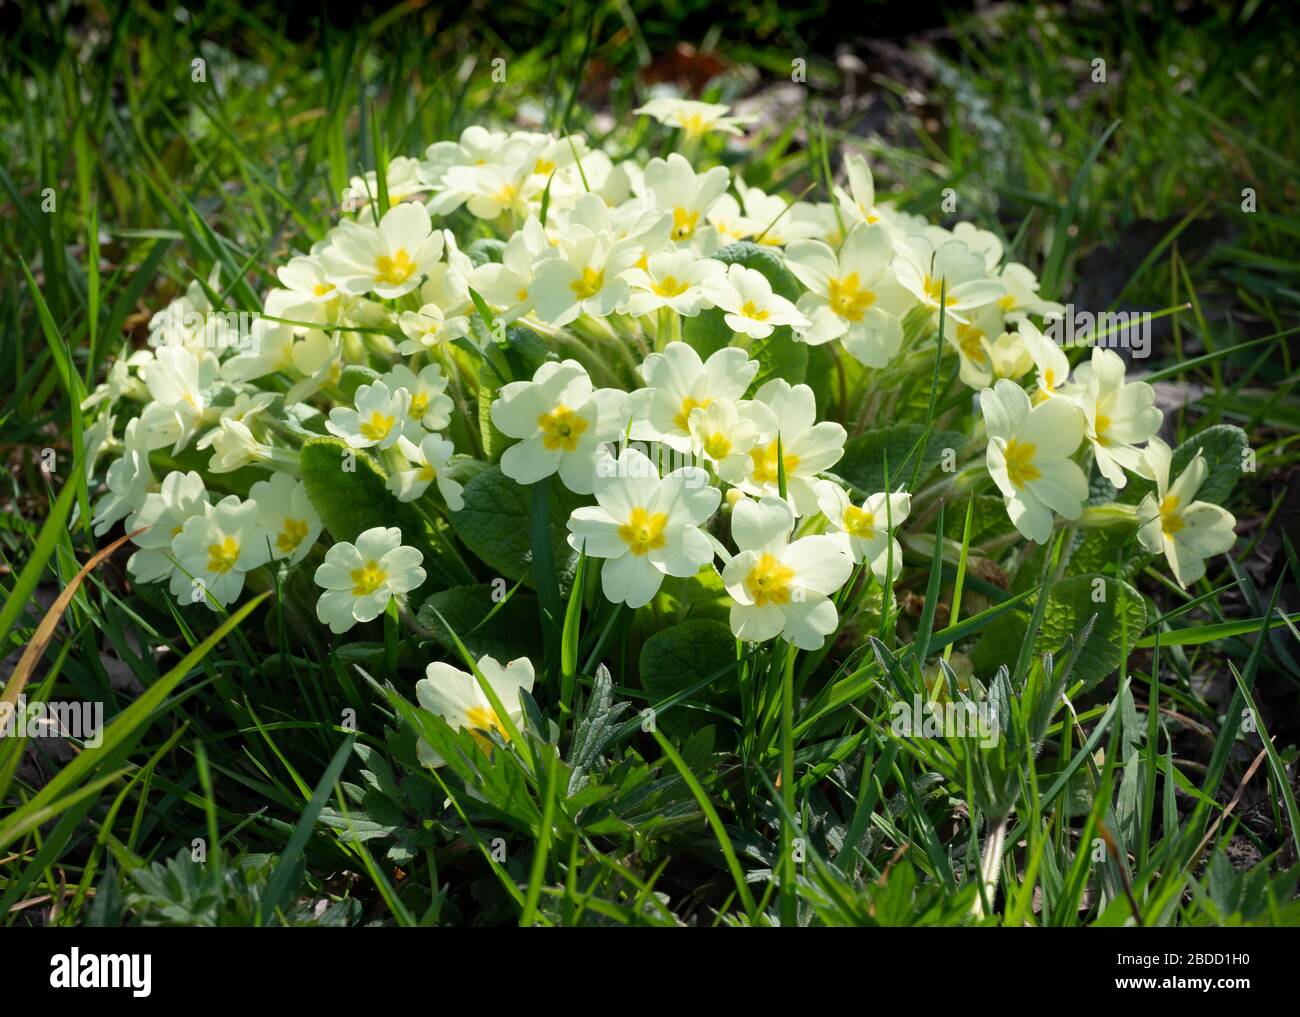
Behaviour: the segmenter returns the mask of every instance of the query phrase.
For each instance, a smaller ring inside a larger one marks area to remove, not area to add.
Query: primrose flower
[[[708,484],[707,472],[692,466],[676,469],[661,479],[651,460],[636,449],[625,448],[616,459],[606,455],[596,463],[594,489],[597,505],[575,509],[568,522],[570,546],[605,561],[601,571],[603,593],[612,603],[625,603],[633,609],[647,604],[659,590],[665,575],[690,578],[713,559],[713,547],[700,527],[716,511],[721,492]]]
[[[845,349],[863,364],[878,368],[887,366],[899,350],[902,340],[901,317],[914,301],[896,279],[892,265],[893,247],[888,230],[881,224],[855,226],[850,230],[838,255],[822,241],[809,239],[791,244],[786,253],[787,268],[809,289],[798,300],[797,308],[811,323],[796,335],[810,345],[820,345],[840,337]]]
[[[1209,469],[1200,450],[1177,480],[1170,484],[1171,449],[1159,437],[1152,437],[1144,450],[1141,471],[1155,481],[1156,493],[1146,495],[1138,507],[1139,541],[1144,548],[1154,554],[1163,553],[1178,583],[1185,588],[1205,575],[1205,559],[1230,551],[1235,541],[1235,519],[1228,511],[1212,503],[1194,500],[1206,478]]]
[[[150,466],[142,422],[138,418],[128,422],[124,434],[124,454],[109,466],[105,476],[108,493],[99,500],[93,522],[95,536],[102,535],[119,520],[132,515],[143,507],[147,495],[158,488]]]
[[[843,164],[849,183],[848,189],[838,185],[834,187],[833,193],[841,213],[849,220],[850,224],[857,223],[871,225],[883,220],[876,207],[873,177],[865,157],[854,153],[844,155]]]
[[[1079,517],[1089,492],[1087,480],[1079,466],[1070,459],[1084,438],[1084,414],[1071,399],[1049,399],[1033,406],[1028,395],[1015,382],[1001,380],[981,394],[980,403],[988,433],[987,463],[990,474],[1002,495],[1011,520],[1022,535],[1041,544],[1051,539],[1054,511],[1070,521]]]
[[[230,494],[203,513],[190,516],[170,546],[178,566],[171,574],[170,591],[182,605],[202,600],[214,609],[231,604],[242,591],[246,573],[266,563],[271,558],[266,535],[258,525],[258,505]]]
[[[645,315],[663,307],[668,307],[682,316],[694,316],[711,303],[707,287],[710,280],[724,274],[726,268],[717,260],[696,258],[690,250],[669,250],[648,255],[645,269],[634,267],[625,272],[625,278],[632,288],[624,311],[633,316]]]
[[[426,574],[421,566],[422,554],[416,548],[403,545],[400,527],[381,527],[368,529],[357,536],[355,544],[341,541],[332,545],[326,553],[324,562],[315,570],[314,582],[325,591],[318,599],[316,611],[318,619],[337,634],[349,631],[356,623],[372,621],[385,611],[393,598],[400,598],[424,583]]]
[[[420,160],[397,155],[388,162],[385,180],[388,200],[393,205],[431,189],[429,184],[420,178]],[[365,176],[353,176],[350,181],[348,194],[356,205],[356,210],[362,218],[371,210],[371,201],[377,201],[379,196],[377,171],[366,171]]]
[[[726,133],[736,135],[743,135],[743,127],[754,122],[755,118],[747,116],[729,116],[730,106],[668,97],[658,97],[633,110],[634,114],[652,116],[661,123],[668,126],[682,129],[688,137],[696,138],[712,132]]]
[[[409,468],[397,470],[389,478],[387,486],[401,502],[415,501],[426,492],[430,484],[435,483],[443,500],[453,512],[464,508],[463,485],[447,476],[446,467],[454,452],[454,444],[439,434],[429,434],[418,444],[405,437],[399,439],[396,447],[409,464]]]
[[[209,498],[201,475],[193,471],[186,473],[175,471],[164,477],[159,491],[146,494],[142,507],[132,520],[133,528],[149,527],[132,539],[139,549],[133,553],[127,564],[128,570],[137,583],[157,582],[171,577],[176,563],[170,552],[173,540],[191,517],[203,515],[209,508]]]
[[[402,311],[398,321],[399,327],[406,338],[398,344],[397,351],[405,356],[430,350],[442,343],[466,336],[468,332],[468,321],[463,315],[446,319],[441,308],[436,303],[426,303],[417,311]]]
[[[1058,390],[1068,382],[1070,367],[1066,354],[1052,339],[1046,336],[1028,319],[1022,319],[1018,325],[1019,333],[1026,344],[1037,369],[1037,388],[1033,397],[1036,403],[1058,394]]]
[[[725,275],[719,275],[706,280],[704,288],[710,302],[725,311],[724,321],[728,328],[756,339],[764,339],[771,335],[775,327],[788,324],[797,330],[807,329],[810,325],[808,318],[787,299],[774,293],[768,280],[761,272],[738,264],[732,264],[727,267]]]
[[[870,495],[861,506],[854,505],[845,489],[830,481],[821,481],[817,486],[819,507],[846,546],[855,563],[866,562],[880,583],[885,583],[888,576],[898,577],[902,564],[901,546],[892,535],[910,513],[910,494],[903,492],[890,494],[878,493]]]
[[[502,387],[490,407],[491,420],[505,435],[521,440],[503,453],[499,466],[504,474],[522,485],[533,484],[557,472],[565,486],[577,494],[592,493],[595,452],[600,444],[618,437],[625,425],[625,392],[594,388],[584,368],[575,360],[542,363],[530,381],[512,382]]]
[[[633,439],[660,441],[678,452],[689,452],[692,445],[690,423],[692,411],[697,408],[707,408],[717,399],[739,400],[758,371],[760,365],[741,348],[725,347],[716,351],[705,362],[692,346],[684,342],[671,342],[659,353],[649,354],[639,369],[647,386],[631,394],[628,403],[628,411],[633,421],[630,435]]]
[[[1145,382],[1125,383],[1125,367],[1123,359],[1112,350],[1094,347],[1090,363],[1081,365],[1074,374],[1080,390],[1074,394],[1085,414],[1087,426],[1085,434],[1092,447],[1099,471],[1117,488],[1123,488],[1127,481],[1125,470],[1138,470],[1142,453],[1135,446],[1155,436],[1161,426],[1163,415],[1155,405],[1155,390]]]
[[[730,174],[725,167],[714,167],[698,176],[688,161],[676,152],[666,159],[654,158],[645,166],[644,181],[657,207],[671,213],[672,217],[670,239],[679,246],[690,246],[696,240],[697,232],[708,223],[707,213],[727,188]]]
[[[267,536],[272,560],[287,560],[290,566],[298,565],[309,552],[320,536],[322,523],[307,494],[304,484],[286,473],[275,473],[268,480],[255,482],[250,488],[249,497],[258,507],[257,523]]]
[[[441,718],[452,728],[470,731],[485,752],[490,751],[492,744],[487,735],[495,731],[502,739],[509,740],[507,729],[474,675],[442,662],[428,664],[425,678],[415,683],[415,693],[420,707]],[[525,725],[520,692],[532,693],[535,677],[533,666],[527,658],[518,658],[503,666],[492,656],[483,656],[477,663],[478,671],[491,688],[517,731]],[[424,765],[434,767],[442,766],[445,760],[421,739],[417,744],[417,755]]]
[[[778,422],[779,434],[772,434],[749,451],[750,462],[747,476],[738,486],[744,493],[754,496],[779,496],[781,468],[778,464],[778,436],[788,498],[799,515],[811,515],[819,510],[815,484],[819,473],[830,468],[842,457],[847,433],[839,423],[828,421],[815,423],[816,405],[813,390],[805,384],[793,386],[781,379],[773,379],[762,386],[755,395],[755,400],[766,405]]]
[[[432,229],[428,211],[420,203],[403,203],[390,208],[376,226],[345,220],[329,235],[329,242],[320,255],[327,279],[345,293],[357,296],[372,292],[383,299],[395,299],[413,290],[441,257],[444,243],[443,233]]]
[[[553,325],[566,325],[584,313],[600,317],[608,316],[627,299],[630,291],[624,274],[639,257],[639,245],[631,239],[615,240],[609,229],[608,209],[597,195],[583,195],[570,217],[570,228],[557,238],[557,255],[539,261],[530,291],[537,316]]]
[[[337,407],[331,410],[325,426],[329,432],[343,439],[354,449],[376,447],[382,450],[392,447],[406,431],[412,394],[404,388],[391,389],[381,380],[368,385],[359,386],[355,395],[355,408]]]
[[[1006,292],[1002,283],[988,278],[985,259],[960,241],[951,240],[937,246],[924,236],[908,236],[899,247],[899,257],[895,264],[898,281],[925,307],[937,314],[943,295],[946,321],[968,322],[974,309],[997,301]]]
[[[428,364],[417,374],[404,364],[398,364],[380,378],[392,393],[404,388],[410,395],[407,419],[429,431],[436,431],[446,428],[450,422],[453,400],[445,394],[448,384],[448,379],[438,364]]]
[[[749,452],[779,430],[777,417],[765,403],[749,400],[734,401],[724,398],[716,398],[707,407],[697,406],[691,411],[689,422],[694,451],[712,463],[719,478],[732,485],[743,483],[751,463]]]
[[[838,539],[828,535],[812,535],[789,542],[795,519],[793,511],[782,499],[765,497],[757,501],[741,499],[732,511],[732,535],[739,552],[726,566],[721,576],[731,598],[730,626],[737,638],[757,643],[779,635],[800,649],[817,650],[838,625],[838,613],[830,597],[848,580],[854,564]]]
[[[220,370],[216,356],[211,351],[183,346],[163,346],[154,351],[154,360],[142,364],[140,372],[152,401],[146,405],[139,418],[150,450],[172,444],[174,455],[182,450],[205,422],[210,422],[213,415],[208,413],[214,387],[219,380]]]

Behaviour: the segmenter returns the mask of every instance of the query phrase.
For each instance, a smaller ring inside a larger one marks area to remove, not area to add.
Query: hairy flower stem
[[[996,892],[1000,875],[1001,862],[1007,830],[1008,816],[1003,816],[993,826],[985,840],[980,866],[980,893],[976,896],[972,909],[972,915],[977,919],[985,917],[985,901],[991,908]]]

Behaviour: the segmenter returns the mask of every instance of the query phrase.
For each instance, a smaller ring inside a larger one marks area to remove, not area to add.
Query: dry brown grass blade
[[[60,620],[85,577],[126,542],[144,531],[146,526],[123,536],[93,555],[64,589],[46,613],[26,647],[6,686],[0,702],[15,705],[32,672],[52,638]]]

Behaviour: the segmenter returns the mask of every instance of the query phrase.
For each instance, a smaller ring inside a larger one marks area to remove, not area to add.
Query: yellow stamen
[[[1032,460],[1036,450],[1033,444],[1012,439],[1007,442],[1004,454],[1008,476],[1016,490],[1022,489],[1028,482],[1039,479],[1042,475]]]
[[[766,321],[770,315],[769,311],[765,309],[759,309],[753,301],[746,301],[741,308],[740,315],[751,320],[758,321]]]
[[[874,520],[874,514],[860,507],[849,505],[845,510],[843,516],[843,527],[850,535],[864,539],[869,539],[875,537]]]
[[[584,300],[592,297],[602,289],[604,282],[604,276],[602,271],[588,267],[583,269],[582,276],[571,283],[570,288],[580,299]]]
[[[696,230],[699,218],[699,212],[690,212],[680,207],[675,207],[673,211],[673,220],[672,237],[676,240],[687,240],[692,238]]]
[[[861,321],[865,311],[873,305],[877,296],[869,290],[862,289],[857,273],[853,272],[842,278],[830,278],[828,298],[832,309],[838,316],[853,321]]]
[[[484,732],[496,731],[504,740],[509,741],[509,736],[494,709],[476,705],[466,710],[466,715],[472,735],[484,752],[490,751],[492,744]]]
[[[375,281],[393,286],[398,286],[405,282],[414,272],[416,267],[405,248],[397,250],[391,258],[385,255],[377,256],[375,262],[376,270]]]
[[[235,567],[240,551],[239,542],[232,536],[226,536],[220,542],[210,545],[208,549],[209,558],[208,565],[208,571],[215,574],[224,575]]]
[[[680,410],[674,419],[674,423],[681,431],[688,432],[691,413],[696,408],[707,409],[713,401],[708,398],[697,400],[693,397],[688,396],[682,399]]]
[[[388,579],[386,571],[376,561],[369,561],[361,568],[350,571],[350,577],[353,583],[352,592],[353,596],[358,597],[369,595],[377,591]]]
[[[774,484],[779,482],[777,442],[773,441],[763,448],[755,448],[749,452],[753,466],[753,480],[759,484]],[[793,473],[800,461],[798,456],[787,453],[784,457],[784,471],[788,479]]]
[[[924,291],[929,299],[934,302],[938,303],[943,292],[943,277],[937,279],[927,275],[924,281]],[[951,306],[956,303],[956,298],[948,294],[945,301],[945,306]]]
[[[289,554],[296,550],[308,534],[309,526],[307,519],[286,518],[281,531],[278,535],[276,541],[277,548],[284,554]]]
[[[795,577],[794,570],[780,562],[776,557],[769,553],[764,553],[745,579],[744,584],[757,606],[762,607],[789,603],[791,596],[790,586]]]
[[[580,436],[588,429],[588,422],[564,405],[560,403],[551,411],[538,417],[538,424],[541,429],[544,447],[549,450],[560,449],[571,452],[577,449]]]
[[[689,287],[688,282],[676,280],[673,276],[666,276],[662,281],[651,284],[651,291],[658,296],[668,298],[676,297],[686,292]]]
[[[417,420],[421,419],[427,414],[430,402],[430,398],[428,392],[421,392],[412,396],[410,404],[410,416]]]
[[[395,423],[395,418],[384,414],[377,410],[372,412],[368,420],[362,422],[359,427],[359,432],[364,438],[374,441],[381,441],[387,437]]]
[[[652,550],[662,548],[666,542],[664,532],[668,519],[667,514],[661,512],[651,513],[639,506],[632,509],[626,522],[620,526],[618,532],[621,539],[628,544],[631,553],[637,556],[643,556]]]
[[[1177,511],[1181,500],[1175,495],[1169,494],[1160,502],[1159,509],[1162,532],[1165,537],[1171,539],[1185,527],[1185,521],[1182,515]]]
[[[715,432],[704,441],[703,448],[706,455],[715,460],[722,460],[732,453],[733,444],[723,432]]]

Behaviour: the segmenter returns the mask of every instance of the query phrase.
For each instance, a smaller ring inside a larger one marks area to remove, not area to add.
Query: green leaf
[[[694,348],[701,358],[705,359],[718,350],[729,346],[735,334],[726,324],[724,318],[725,312],[718,308],[709,308],[692,317],[684,318],[682,324],[682,339]]]
[[[1050,650],[1057,657],[1066,643],[1080,632],[1095,613],[1097,620],[1077,659],[1075,675],[1090,687],[1118,668],[1122,662],[1124,635],[1130,650],[1134,648],[1146,624],[1147,613],[1144,600],[1133,587],[1107,576],[1083,575],[1065,578],[1052,587],[1045,615],[1034,646],[1034,656],[1039,657]],[[989,624],[970,655],[977,674],[991,674],[1001,665],[1013,666],[1029,629],[1025,614],[1009,611]],[[1032,609],[1038,599],[1035,595],[1026,601],[1026,607]]]
[[[1208,469],[1206,478],[1196,495],[1196,500],[1222,505],[1227,499],[1237,481],[1242,476],[1243,456],[1248,444],[1248,437],[1242,429],[1231,425],[1218,425],[1206,429],[1184,441],[1173,453],[1171,467],[1171,482],[1185,470],[1199,450],[1203,453]]]
[[[918,462],[914,451],[919,451],[920,465],[917,482],[924,480],[940,463],[945,449],[950,448],[958,454],[966,442],[965,436],[955,432],[943,431],[932,432],[922,448],[918,446],[925,429],[922,425],[908,423],[869,431],[847,442],[844,456],[832,470],[863,495],[883,491],[885,483],[885,461],[887,455],[891,486],[897,487],[899,483],[909,481]]]
[[[686,621],[658,631],[643,643],[639,660],[641,684],[652,702],[660,701],[697,683],[734,662],[736,657],[736,643],[728,625],[719,621],[700,619]],[[715,706],[730,705],[737,696],[734,673],[725,676],[687,700]],[[657,723],[672,734],[689,732],[701,725],[702,719],[696,710],[676,708],[658,718]]]
[[[465,487],[463,509],[451,514],[452,525],[457,535],[470,551],[488,566],[509,579],[522,579],[532,587],[532,558],[530,540],[531,510],[529,489],[504,476],[498,466],[492,466],[473,477]],[[567,522],[571,512],[583,502],[557,482],[551,485],[550,528],[557,572],[562,587],[566,587],[572,580],[578,554],[567,543]]]
[[[464,251],[476,268],[491,262],[500,263],[502,260],[505,244],[501,239],[490,237],[482,237],[469,244]]]
[[[474,658],[490,655],[502,663],[535,653],[541,641],[536,600],[532,595],[516,592],[500,604],[493,600],[493,584],[456,587],[434,593],[424,601],[417,615],[418,622],[431,631],[438,643],[451,654],[459,653],[447,625],[456,633]]]
[[[370,385],[379,380],[381,376],[378,372],[371,368],[362,365],[352,364],[344,367],[339,380],[339,387],[348,402],[354,402],[357,389],[364,385]]]
[[[755,391],[771,379],[780,378],[793,385],[803,383],[807,374],[809,359],[809,348],[806,343],[796,341],[789,326],[779,326],[768,339],[754,341],[750,354],[761,365],[750,389]]]
[[[332,436],[308,439],[301,448],[302,477],[309,499],[319,515],[325,528],[336,541],[354,542],[360,533],[377,525],[397,525],[402,530],[403,542],[429,552],[424,522],[409,504],[399,502],[386,486],[386,477],[375,462],[366,453],[352,449],[341,439]]]
[[[712,258],[727,264],[737,264],[761,272],[772,287],[773,292],[793,302],[797,300],[801,292],[801,287],[786,267],[782,256],[772,248],[742,240],[731,243],[713,254]]]

